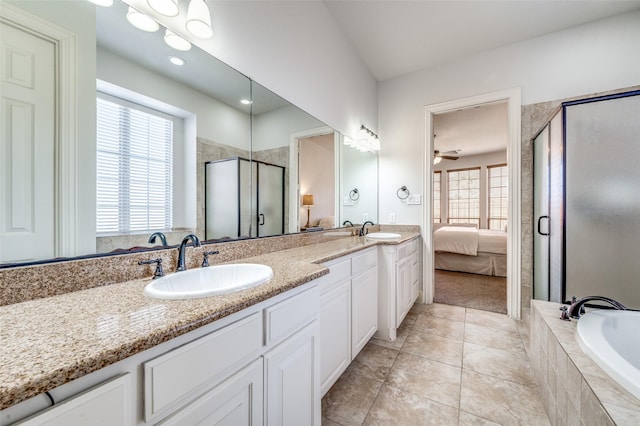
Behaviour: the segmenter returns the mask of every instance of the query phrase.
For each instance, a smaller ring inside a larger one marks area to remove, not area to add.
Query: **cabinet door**
[[[183,409],[163,422],[162,425],[194,425],[239,426],[262,425],[263,421],[263,359],[259,358]]]
[[[377,313],[378,305],[377,301],[378,293],[377,270],[375,267],[352,279],[352,346],[351,351],[353,360],[377,330],[378,325],[377,321],[378,317]]]
[[[75,397],[63,401],[40,414],[34,416],[18,424],[33,426],[38,425],[59,426],[76,425],[133,425],[133,419],[131,406],[132,396],[130,390],[130,375],[126,374],[107,382],[99,385]]]
[[[410,297],[408,303],[408,309],[410,310],[417,298],[419,294],[420,271],[419,264],[420,266],[417,253],[414,252],[410,257],[409,262],[410,274],[410,288],[411,286]]]
[[[319,319],[320,327],[321,391],[323,396],[346,369],[351,361],[351,332],[350,323],[351,315],[350,280],[348,279],[341,284],[321,296],[321,305]]]
[[[395,326],[397,329],[408,312],[407,301],[410,297],[409,276],[408,268],[407,267],[408,263],[406,258],[402,258],[397,261],[396,266],[396,321]]]
[[[266,424],[273,426],[321,425],[320,390],[320,380],[318,334],[318,321],[316,320],[293,336],[282,343],[264,355],[266,384]]]

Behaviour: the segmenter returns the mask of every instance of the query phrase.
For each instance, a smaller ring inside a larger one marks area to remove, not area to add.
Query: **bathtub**
[[[618,383],[637,398],[640,399],[640,312],[633,311],[603,310],[588,312],[580,318],[577,325],[576,338],[582,350],[588,355],[606,372]]]

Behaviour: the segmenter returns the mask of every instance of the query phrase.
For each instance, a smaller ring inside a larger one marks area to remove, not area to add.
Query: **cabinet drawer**
[[[332,261],[324,264],[330,271],[330,273],[321,277],[317,280],[320,288],[320,293],[324,294],[350,278],[351,272],[351,261],[348,259],[340,259],[337,261]]]
[[[28,426],[43,425],[54,426],[58,425],[62,426],[83,424],[88,425],[133,425],[131,405],[132,398],[130,389],[131,385],[131,378],[129,374],[125,374],[109,381],[98,385],[78,395],[57,404],[41,413],[34,416],[18,424]]]
[[[213,379],[233,367],[238,367],[258,355],[262,347],[262,319],[260,313],[258,312],[199,339],[167,353],[144,364],[145,396],[145,420],[149,421],[158,414],[170,408],[177,409],[207,389]]]
[[[376,267],[377,263],[377,250],[374,246],[374,248],[368,249],[353,256],[352,259],[352,276],[355,276],[369,269]]]
[[[264,310],[265,314],[265,345],[269,345],[274,344],[292,334],[316,318],[319,312],[319,291],[318,287],[314,287],[294,296]]]

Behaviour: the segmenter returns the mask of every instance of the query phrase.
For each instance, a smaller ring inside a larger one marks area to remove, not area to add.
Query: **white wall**
[[[214,32],[213,38],[203,41],[193,40],[196,44],[216,57],[342,133],[355,138],[361,123],[376,131],[378,122],[377,101],[377,82],[365,66],[340,30],[324,4],[318,1],[224,1],[211,3]],[[178,17],[170,18],[157,15],[148,6],[146,0],[124,0],[125,2],[153,15],[157,20],[183,36],[192,39],[184,29],[184,10]]]
[[[252,150],[258,151],[282,147],[289,147],[291,135],[295,133],[325,126],[325,124],[301,110],[295,106],[291,105],[253,117]]]
[[[377,154],[369,152],[361,152],[351,146],[341,145],[341,183],[340,216],[339,225],[346,220],[350,220],[353,224],[363,223],[368,219],[378,224],[378,167]],[[354,189],[358,189],[358,199],[354,201],[349,198],[349,194]]]
[[[382,82],[379,86],[379,131],[382,147],[380,154],[380,218],[386,218],[390,212],[395,212],[398,224],[420,224],[425,200],[422,183],[422,160],[424,156],[424,106],[442,102],[515,87],[521,87],[523,105],[632,86],[640,84],[640,12],[633,12],[478,54],[445,66],[436,67]],[[400,202],[395,195],[396,188],[406,184],[412,192],[423,194],[423,203],[419,206],[409,206]]]

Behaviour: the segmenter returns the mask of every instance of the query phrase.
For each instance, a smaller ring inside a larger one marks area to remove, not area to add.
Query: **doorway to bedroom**
[[[433,115],[433,134],[432,197],[434,289],[433,302],[507,314],[507,230],[509,198],[509,176],[507,150],[509,139],[508,112],[508,101],[502,100],[440,113]]]

